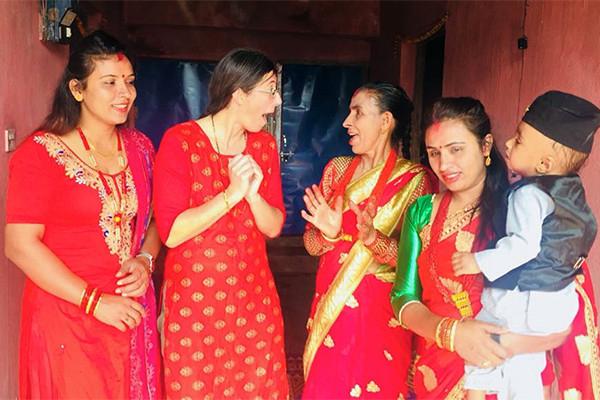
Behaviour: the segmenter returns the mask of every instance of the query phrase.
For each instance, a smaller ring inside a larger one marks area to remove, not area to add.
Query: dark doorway
[[[417,44],[415,88],[414,98],[415,110],[413,124],[413,132],[412,139],[417,141],[419,145],[418,160],[428,166],[426,154],[424,150],[422,137],[427,123],[427,117],[431,110],[433,103],[442,96],[445,36],[445,29],[441,29],[440,31],[430,38]]]

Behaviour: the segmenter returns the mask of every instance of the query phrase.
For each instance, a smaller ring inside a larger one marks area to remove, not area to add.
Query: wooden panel
[[[379,1],[316,1],[312,0],[296,1],[194,1],[178,0],[176,1],[128,1],[124,2],[125,25],[136,25],[188,26],[280,32],[326,34],[372,37],[379,35]]]
[[[360,64],[368,63],[370,55],[370,42],[364,39],[330,36],[303,35],[283,33],[277,35],[261,32],[232,31],[216,29],[142,26],[129,28],[130,41],[134,44],[134,49],[138,56],[144,56],[181,59],[214,61],[219,59],[227,52],[233,48],[240,47],[249,47],[256,48],[265,52],[275,59],[281,62],[298,62]]]

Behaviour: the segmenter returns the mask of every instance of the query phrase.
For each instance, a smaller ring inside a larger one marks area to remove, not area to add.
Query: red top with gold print
[[[267,259],[265,239],[257,227],[248,203],[243,199],[214,224],[200,234],[178,246],[169,250],[166,261],[163,291],[164,323],[165,390],[169,398],[201,398],[209,393],[219,398],[232,396],[236,398],[285,398],[288,392],[283,341],[283,324],[279,300]],[[217,154],[208,137],[194,120],[174,126],[167,131],[162,141],[155,166],[155,212],[158,229],[163,240],[167,239],[173,222],[178,215],[189,208],[199,206],[208,201],[229,186],[227,167],[230,156]],[[278,154],[274,138],[266,132],[248,134],[244,153],[253,156],[265,175],[258,192],[269,204],[281,210],[285,214],[282,197]]]

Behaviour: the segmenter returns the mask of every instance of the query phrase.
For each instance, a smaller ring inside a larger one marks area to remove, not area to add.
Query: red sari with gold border
[[[385,167],[381,165],[369,171],[340,191],[344,196],[343,231],[354,238],[333,243],[324,241],[319,231],[308,223],[304,242],[312,255],[321,254],[316,283],[316,291],[308,324],[309,335],[304,354],[305,385],[303,399],[337,399],[341,398],[392,399],[403,398],[407,393],[406,377],[410,361],[411,334],[398,325],[389,303],[389,293],[394,272],[397,243],[388,239],[397,237],[404,212],[414,199],[430,190],[429,180],[423,167],[401,158],[396,158],[395,153],[391,165],[393,169],[383,188],[374,222],[376,229],[385,236],[379,246],[368,248],[356,239],[356,216],[348,207],[348,199],[362,207],[372,195]],[[320,189],[328,201],[332,200],[352,161],[351,157],[337,157],[325,167]]]
[[[564,344],[551,352],[549,367],[543,377],[546,384],[550,384],[555,374],[558,384],[558,390],[560,398],[566,400],[600,400],[600,345],[599,338],[598,317],[591,277],[588,265],[586,261],[582,266],[583,274],[576,276],[576,290],[579,296],[579,310],[572,324],[571,332]]]
[[[476,251],[481,247],[472,240],[479,220],[477,213],[471,218],[463,219],[460,214],[443,218],[439,211],[433,224],[430,220],[432,209],[432,196],[424,196],[416,201],[407,212],[399,248],[398,273],[392,294],[392,302],[396,315],[406,305],[414,301],[420,301],[438,315],[461,318],[459,311],[448,299],[448,294],[461,288],[467,288],[474,315],[481,307],[479,300],[483,285],[478,278],[471,282],[464,282],[464,277],[454,277],[450,261],[452,254],[456,251]],[[553,351],[551,360],[543,375],[544,385],[551,385],[556,376],[560,399],[599,400],[600,356],[598,340],[597,312],[588,267],[584,262],[583,273],[577,279],[577,291],[580,297],[580,309],[572,325],[572,331],[563,345]],[[464,399],[466,394],[462,386],[464,371],[464,362],[458,355],[439,348],[420,336],[417,340],[417,355],[413,371],[414,391],[417,399]],[[431,241],[432,229],[440,233],[440,241]]]

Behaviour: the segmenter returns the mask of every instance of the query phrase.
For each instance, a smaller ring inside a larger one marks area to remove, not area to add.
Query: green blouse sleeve
[[[404,306],[411,302],[420,301],[421,297],[422,289],[418,273],[417,259],[421,251],[421,242],[419,233],[422,229],[430,220],[432,209],[432,195],[426,195],[417,199],[410,207],[407,211],[404,221],[398,245],[398,261],[395,280],[391,293],[391,301],[395,316],[397,316]]]

